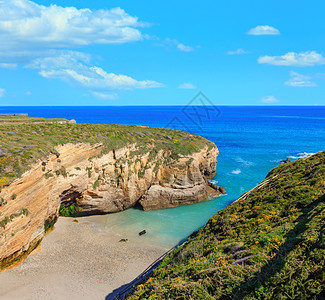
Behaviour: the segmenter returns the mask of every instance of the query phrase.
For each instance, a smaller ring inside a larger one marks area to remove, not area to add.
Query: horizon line
[[[186,105],[11,105],[13,106],[8,105],[4,105],[0,106],[0,108],[17,107],[186,107],[190,106],[197,107],[271,107],[321,107],[325,107],[325,104],[319,105],[304,105],[306,104],[300,105],[221,105],[190,105],[184,104]]]

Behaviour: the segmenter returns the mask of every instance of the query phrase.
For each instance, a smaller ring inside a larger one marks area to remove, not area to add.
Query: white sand
[[[44,238],[41,244],[41,250],[29,256],[21,265],[0,274],[0,299],[10,300],[39,299],[103,299],[114,290],[130,282],[135,278],[168,249],[141,243],[141,238],[130,240],[126,243],[119,243],[121,237],[113,233],[101,232],[92,225],[91,217],[87,218],[78,218],[79,223],[74,223],[72,218],[60,218],[56,224],[55,229]]]

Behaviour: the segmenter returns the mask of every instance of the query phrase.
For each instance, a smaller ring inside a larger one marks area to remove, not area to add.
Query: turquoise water
[[[205,224],[212,215],[234,201],[244,192],[252,188],[266,176],[270,169],[278,165],[280,160],[288,158],[296,159],[325,149],[325,107],[212,107],[201,107],[32,107],[6,107],[0,108],[0,113],[28,113],[33,116],[54,117],[63,117],[77,120],[77,122],[100,123],[133,124],[174,128],[187,131],[204,136],[216,143],[220,152],[218,159],[217,174],[213,180],[226,189],[226,195],[202,203],[169,209],[146,212],[136,209],[130,209],[120,213],[101,216],[97,226],[103,231],[117,232],[121,237],[163,246],[169,248],[182,241],[190,234]],[[137,233],[144,229],[148,231],[146,235],[139,237]]]

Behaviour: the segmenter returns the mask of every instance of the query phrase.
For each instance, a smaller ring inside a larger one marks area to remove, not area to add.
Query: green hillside
[[[136,144],[136,149],[131,155],[140,155],[150,152],[150,158],[155,157],[156,153],[162,149],[170,151],[169,162],[176,161],[180,155],[187,155],[200,150],[206,146],[210,148],[216,147],[213,143],[199,136],[176,130],[157,128],[150,128],[145,126],[125,125],[103,124],[78,124],[70,123],[64,119],[49,119],[21,116],[6,116],[0,118],[0,189],[9,184],[15,179],[19,177],[30,168],[30,166],[41,159],[46,159],[51,151],[59,156],[55,148],[58,144],[73,143],[88,143],[92,144],[99,143],[103,144],[104,148],[103,153],[114,149],[115,150],[130,144]]]
[[[324,299],[325,277],[324,267],[325,257],[324,229],[325,223],[325,151],[307,158],[281,165],[271,171],[263,182],[256,188],[242,197],[236,202],[221,211],[211,218],[206,226],[192,235],[184,245],[179,247],[163,260],[160,266],[147,281],[137,287],[129,299]]]

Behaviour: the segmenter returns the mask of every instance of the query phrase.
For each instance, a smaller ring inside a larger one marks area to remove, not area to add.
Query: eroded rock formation
[[[51,153],[47,161],[40,162],[18,179],[0,192],[0,259],[0,269],[27,254],[36,247],[45,234],[45,229],[55,222],[58,216],[61,203],[67,206],[74,204],[81,208],[80,214],[91,214],[108,213],[121,211],[140,203],[144,210],[148,210],[171,207],[198,202],[222,193],[222,189],[209,185],[206,178],[215,175],[218,149],[205,147],[201,151],[188,156],[171,159],[168,150],[160,150],[154,157],[149,148],[147,153],[134,155],[136,144],[103,154],[103,147],[100,143],[95,145],[85,144],[67,144],[56,147],[57,153]]]

